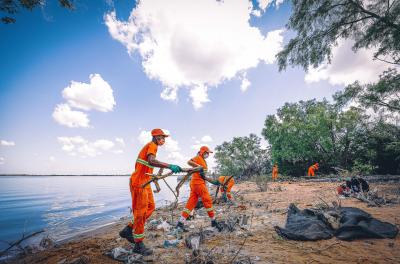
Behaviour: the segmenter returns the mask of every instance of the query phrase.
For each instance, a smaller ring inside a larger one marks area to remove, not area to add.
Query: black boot
[[[220,233],[223,229],[223,228],[220,223],[218,223],[215,219],[211,221],[211,226],[217,228]]]
[[[133,251],[133,252],[144,256],[148,256],[153,254],[153,250],[149,248],[146,247],[143,242],[138,242],[140,243],[135,243],[135,245]]]
[[[184,232],[188,232],[189,231],[184,225],[182,222],[178,221],[176,228],[178,229],[178,228],[182,230]]]
[[[119,232],[120,237],[127,239],[130,243],[134,243],[134,240],[132,232],[132,228],[130,226],[126,226],[124,229]]]

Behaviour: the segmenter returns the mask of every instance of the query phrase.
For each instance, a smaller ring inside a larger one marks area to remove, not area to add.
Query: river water
[[[70,238],[82,232],[95,229],[104,225],[112,223],[130,214],[131,198],[128,184],[130,176],[0,176],[0,252],[9,246],[4,241],[12,242],[21,238],[23,233],[27,235],[40,230],[45,230],[44,235],[48,235],[57,241]],[[163,206],[175,200],[174,196],[165,184],[160,180],[162,192],[154,194],[157,207]],[[189,186],[185,184],[180,191],[180,199],[187,199]],[[177,183],[177,177],[171,177],[166,180],[174,190]]]

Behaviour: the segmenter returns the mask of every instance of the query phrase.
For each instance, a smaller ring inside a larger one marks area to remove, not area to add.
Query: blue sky
[[[277,108],[288,102],[327,97],[352,82],[359,71],[371,76],[382,67],[369,61],[370,51],[353,54],[347,42],[340,42],[334,53],[340,59],[308,74],[299,68],[291,68],[279,73],[276,64],[271,58],[294,33],[282,30],[290,15],[290,3],[270,1],[254,1],[250,11],[238,1],[217,6],[210,0],[193,7],[189,6],[190,2],[170,1],[168,8],[156,1],[149,1],[145,4],[121,1],[80,1],[75,11],[64,10],[52,3],[31,12],[22,10],[16,17],[17,23],[9,25],[0,25],[0,50],[2,62],[0,74],[0,173],[66,174],[95,173],[131,173],[137,153],[147,139],[148,131],[156,127],[167,129],[172,136],[168,145],[160,149],[160,158],[168,162],[184,165],[185,160],[196,153],[195,147],[204,143],[213,147],[236,136],[243,136],[253,133],[260,135],[266,115],[275,113]],[[58,119],[54,117],[55,108],[61,104],[87,117],[89,125],[68,126],[65,120],[71,112],[63,112]],[[90,84],[90,78],[97,74],[103,84],[100,88]],[[176,94],[160,95],[166,87],[174,87]],[[354,66],[350,56],[362,56]],[[72,95],[62,93],[69,86]],[[196,18],[186,24],[186,18]],[[247,81],[250,86],[240,89]],[[72,81],[79,83],[72,89]],[[130,34],[136,36],[121,40]],[[99,102],[91,102],[97,97]],[[130,16],[131,10],[137,12]]]

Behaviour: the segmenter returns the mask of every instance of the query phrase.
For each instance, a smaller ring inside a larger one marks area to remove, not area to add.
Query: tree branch
[[[377,14],[367,10],[364,7],[352,0],[347,0],[351,3],[363,13],[367,14],[377,19],[391,27],[395,28],[396,30],[400,30],[400,25],[398,25],[390,21],[385,17],[383,17]]]
[[[376,59],[383,62],[395,65],[400,65],[400,63],[399,63],[388,61],[384,59],[379,58],[377,55],[374,55],[374,59]]]

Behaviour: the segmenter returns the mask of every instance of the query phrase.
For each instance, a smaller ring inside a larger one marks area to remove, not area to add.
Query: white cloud
[[[259,8],[263,10],[264,11],[275,1],[273,0],[257,0],[258,4],[259,4]]]
[[[11,141],[4,140],[0,140],[0,146],[15,146],[15,142]]]
[[[280,5],[285,1],[283,0],[257,0],[258,4],[259,7],[262,12],[265,12],[274,2],[275,4],[276,9],[278,9]],[[257,17],[258,15],[255,14]],[[254,13],[254,9],[253,12]],[[256,11],[258,11],[257,9]]]
[[[201,141],[206,142],[212,142],[213,140],[211,136],[207,135],[203,136],[201,139]]]
[[[181,0],[162,1],[152,0],[139,2],[127,21],[121,21],[116,18],[115,11],[105,15],[105,22],[112,37],[122,43],[132,56],[136,51],[141,55],[143,68],[149,78],[160,81],[165,88],[161,95],[161,99],[177,101],[177,91],[183,87],[190,89],[190,96],[196,109],[210,101],[207,94],[210,87],[218,86],[221,82],[229,80],[251,68],[257,67],[260,62],[270,64],[274,62],[276,53],[282,49],[283,38],[281,29],[269,32],[266,36],[262,34],[259,29],[250,25],[249,21],[252,10],[252,5],[249,1]]]
[[[373,60],[374,49],[360,49],[355,54],[351,48],[354,43],[352,40],[343,40],[343,39],[338,42],[338,46],[334,47],[332,51],[332,60],[331,64],[325,63],[317,68],[310,69],[305,77],[305,81],[308,83],[318,82],[326,79],[331,85],[348,85],[358,80],[363,84],[377,81],[381,73],[388,68],[388,64],[380,61]]]
[[[50,162],[55,162],[55,160],[56,160],[54,156],[50,156],[49,159]]]
[[[242,80],[240,88],[242,92],[248,91],[246,90],[250,87],[251,83],[245,76]]]
[[[114,150],[113,153],[118,154],[122,154],[125,152],[123,150],[119,149],[118,150]]]
[[[105,152],[120,154],[124,152],[121,150],[114,150],[115,143],[113,141],[104,139],[99,139],[92,142],[89,141],[80,136],[76,136],[74,137],[57,137],[58,141],[62,146],[62,150],[72,156],[76,156],[78,153],[82,157],[95,157],[101,155]]]
[[[5,164],[5,158],[4,157],[0,157],[0,165]]]
[[[117,138],[119,137],[115,138],[115,141],[121,145],[123,148],[125,145],[125,143],[123,138]]]
[[[198,109],[202,107],[204,103],[206,103],[210,101],[208,97],[207,90],[208,89],[206,86],[202,85],[199,85],[190,90],[190,97],[192,98],[193,106],[196,109]]]
[[[70,106],[88,111],[93,109],[98,111],[105,112],[112,111],[116,103],[113,95],[113,91],[110,85],[105,81],[103,79],[100,74],[92,74],[89,76],[90,80],[89,84],[80,82],[72,81],[70,85],[63,90],[62,95],[67,101]]]
[[[152,139],[151,133],[150,131],[142,130],[139,135],[138,138],[137,138],[140,143],[144,145],[145,144],[149,143]]]
[[[58,105],[57,105],[52,115],[54,120],[58,123],[72,128],[75,127],[89,127],[89,122],[90,122],[86,113],[79,111],[72,110],[69,105],[65,104],[60,104]]]
[[[104,151],[107,151],[114,147],[115,144],[111,141],[103,139],[99,139],[101,140],[96,140],[93,144],[94,147]]]

